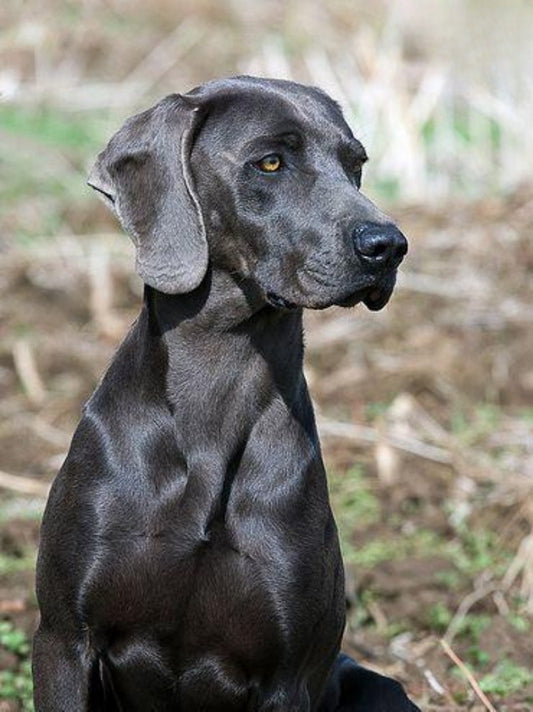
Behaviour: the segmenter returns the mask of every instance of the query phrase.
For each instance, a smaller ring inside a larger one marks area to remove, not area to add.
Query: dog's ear
[[[151,109],[128,119],[99,155],[87,182],[116,214],[136,246],[136,269],[144,282],[160,291],[171,294],[190,292],[200,284],[207,270],[208,252],[204,224],[190,169],[189,160],[195,135],[201,121],[200,110],[181,96],[176,94],[167,97]]]

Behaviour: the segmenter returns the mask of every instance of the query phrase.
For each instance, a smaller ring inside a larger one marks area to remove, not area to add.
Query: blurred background
[[[63,460],[81,409],[140,307],[143,286],[133,272],[132,246],[109,213],[84,184],[92,160],[125,118],[171,92],[187,90],[210,78],[240,73],[289,78],[321,86],[339,101],[370,156],[363,189],[396,219],[412,245],[391,304],[381,313],[335,309],[307,315],[307,374],[316,409],[347,568],[348,620],[344,648],[368,665],[401,679],[424,710],[530,710],[533,703],[533,130],[533,3],[525,0],[327,0],[229,0],[122,0],[40,1],[4,0],[0,8],[0,541],[0,712],[32,709],[28,658],[31,635],[37,620],[33,575],[39,523],[49,483]]]

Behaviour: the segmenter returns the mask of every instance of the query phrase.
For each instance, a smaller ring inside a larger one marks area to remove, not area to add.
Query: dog
[[[381,309],[390,298],[407,243],[401,231],[359,189],[366,152],[347,125],[338,105],[320,90],[287,81],[236,77],[209,82],[183,95],[175,94],[126,122],[98,158],[88,182],[117,215],[136,247],[136,269],[145,284],[143,309],[84,411],[63,467],[54,482],[44,516],[37,570],[37,594],[42,618],[34,640],[33,668],[36,712],[405,712],[417,710],[399,683],[364,668],[339,651],[345,620],[343,569],[311,402],[303,373],[302,310],[363,303],[371,310]]]

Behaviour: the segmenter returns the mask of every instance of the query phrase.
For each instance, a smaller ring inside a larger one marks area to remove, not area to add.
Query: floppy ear
[[[145,283],[165,293],[173,294],[189,292],[199,285],[206,273],[208,258],[207,243],[201,210],[194,188],[189,162],[194,136],[200,122],[200,111],[176,93],[167,97],[151,109],[128,119],[99,155],[88,181],[117,215],[123,227],[130,235],[136,247],[136,270]]]

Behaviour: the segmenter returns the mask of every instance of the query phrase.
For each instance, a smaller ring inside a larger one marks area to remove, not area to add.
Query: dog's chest
[[[146,457],[132,470],[130,458],[122,459],[122,467],[104,489],[94,511],[98,513],[92,520],[94,552],[80,594],[79,606],[85,623],[102,646],[110,646],[135,634],[146,635],[172,650],[172,659],[180,659],[190,646],[206,650],[214,644],[234,649],[246,659],[259,655],[274,660],[279,650],[294,650],[312,638],[314,627],[335,617],[335,635],[340,624],[337,620],[335,572],[324,565],[327,558],[336,559],[337,545],[317,456],[300,425],[281,417],[279,406],[240,452],[236,447],[209,447],[209,441],[182,459],[169,449],[168,443],[158,441],[157,457]],[[275,431],[276,438],[265,441],[266,424]]]
[[[213,643],[227,637],[223,644],[246,657],[261,655],[263,648],[270,656],[273,650],[286,647],[294,605],[301,606],[302,596],[294,585],[295,572],[265,559],[258,561],[228,546],[223,535],[198,543],[188,555],[184,555],[181,546],[177,547],[171,533],[154,536],[138,536],[128,543],[108,544],[102,550],[85,589],[84,611],[88,626],[105,646],[129,637],[132,631],[144,631],[166,648],[174,649],[176,657],[181,657],[191,645],[209,648]],[[306,614],[313,620],[313,611],[306,608]]]

